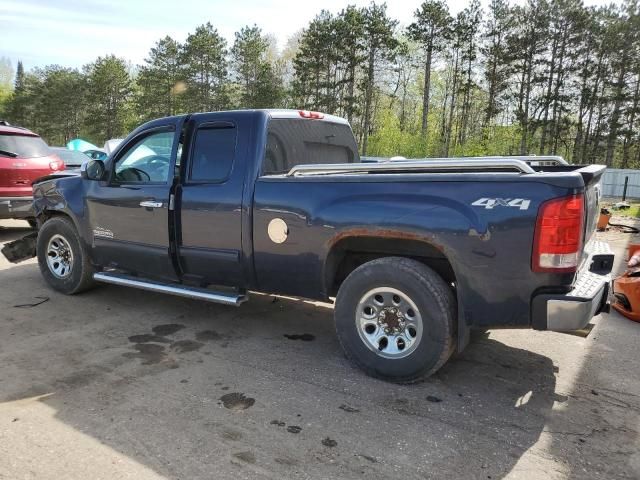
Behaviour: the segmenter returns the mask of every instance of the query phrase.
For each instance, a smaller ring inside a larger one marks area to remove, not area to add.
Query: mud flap
[[[1,252],[10,263],[18,263],[27,260],[36,256],[37,237],[38,233],[34,232],[20,239],[8,243],[2,248]]]

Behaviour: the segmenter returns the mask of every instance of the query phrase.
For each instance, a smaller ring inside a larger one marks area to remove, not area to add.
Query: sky
[[[18,60],[22,60],[26,70],[39,66],[55,64],[77,68],[111,52],[136,64],[142,64],[153,44],[167,34],[181,42],[199,25],[210,21],[231,45],[236,31],[246,25],[257,24],[267,34],[273,34],[277,39],[280,47],[284,46],[288,38],[306,25],[323,8],[336,13],[349,4],[361,6],[369,4],[369,0],[153,0],[0,0],[0,57],[9,57],[15,69]],[[408,25],[421,0],[388,0],[388,13],[403,25]],[[451,13],[456,13],[468,4],[468,0],[449,0]],[[609,3],[602,0],[585,0],[585,4]]]

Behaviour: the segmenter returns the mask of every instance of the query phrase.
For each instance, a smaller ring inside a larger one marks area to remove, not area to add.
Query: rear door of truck
[[[245,286],[247,280],[243,272],[242,231],[242,199],[248,162],[248,148],[251,141],[251,115],[228,112],[193,114],[186,125],[185,149],[180,168],[180,182],[176,189],[176,239],[177,257],[183,280],[202,285],[210,284],[237,287]]]

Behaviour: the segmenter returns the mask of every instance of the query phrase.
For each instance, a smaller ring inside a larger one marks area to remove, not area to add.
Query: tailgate
[[[606,167],[602,165],[591,165],[580,168],[577,172],[582,175],[585,185],[585,221],[584,242],[585,246],[591,239],[596,229],[600,211],[599,203],[601,195],[601,190],[600,181]]]
[[[30,158],[10,157],[0,156],[0,197],[30,196],[32,193],[31,185],[34,180],[40,177],[51,173],[50,163],[53,159],[49,156]]]

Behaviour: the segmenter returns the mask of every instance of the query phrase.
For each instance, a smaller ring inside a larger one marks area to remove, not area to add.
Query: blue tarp
[[[68,150],[74,150],[82,152],[89,150],[100,150],[98,147],[84,140],[78,138],[71,140],[67,145]]]

